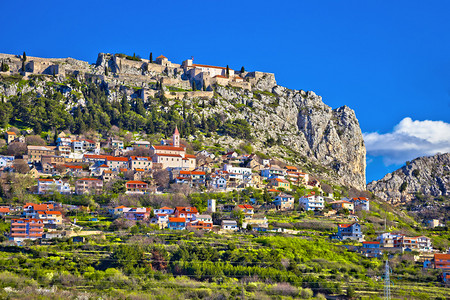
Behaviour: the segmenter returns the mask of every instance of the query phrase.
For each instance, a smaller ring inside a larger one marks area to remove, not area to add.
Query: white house
[[[70,194],[71,192],[70,186],[69,183],[65,183],[61,180],[49,179],[38,179],[38,194],[44,194],[57,192],[63,194]]]
[[[162,207],[158,209],[154,209],[154,213],[155,215],[160,214],[166,214],[170,215],[174,213],[174,209],[169,207],[165,207],[167,206],[163,207]]]
[[[233,220],[223,220],[222,223],[222,229],[224,230],[237,231],[239,229],[237,225],[237,222]]]
[[[305,209],[306,211],[310,211],[323,210],[324,206],[324,199],[321,195],[309,194],[311,195],[304,196],[299,199],[299,203],[301,207]]]

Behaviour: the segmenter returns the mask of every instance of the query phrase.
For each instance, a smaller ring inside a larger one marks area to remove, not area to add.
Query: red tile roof
[[[7,131],[6,133],[9,135],[16,135],[16,133],[14,132]]]
[[[169,146],[159,145],[153,145],[154,149],[159,150],[165,150],[180,151],[184,151],[184,148],[180,147]]]
[[[243,205],[238,205],[239,208],[246,209],[255,209],[250,205],[245,205],[247,204]]]
[[[109,161],[123,161],[127,162],[128,160],[128,158],[126,157],[116,157],[108,156],[107,159]]]
[[[147,185],[148,184],[142,181],[129,181],[125,183],[128,184],[143,184]]]
[[[100,179],[94,178],[82,178],[80,179],[76,180],[78,181],[102,181]]]
[[[198,213],[198,211],[196,207],[176,207],[176,211],[177,211],[181,213],[194,213],[194,214]],[[185,210],[189,208],[190,209],[189,211]]]
[[[228,77],[221,75],[218,75],[214,76],[214,78],[228,78]]]
[[[6,213],[10,212],[10,208],[8,207],[0,207],[0,213]]]
[[[380,242],[372,241],[367,241],[363,242],[363,244],[380,244]]]
[[[168,154],[158,153],[154,155],[158,156],[162,156],[175,157],[181,157],[182,159],[182,156],[178,154]]]
[[[194,155],[187,154],[186,153],[185,158],[196,158],[196,156]]]
[[[63,165],[67,168],[74,169],[82,169],[82,166],[74,165]]]
[[[169,217],[169,222],[180,222],[184,223],[186,222],[185,218],[179,218],[173,217]]]
[[[106,159],[111,156],[105,155],[98,155],[90,154],[86,154],[85,153],[84,158],[100,159]]]
[[[353,225],[354,224],[339,224],[337,225],[341,228],[347,228]]]
[[[440,260],[450,260],[450,254],[441,254],[438,253],[434,254],[434,256],[435,260],[439,259]]]

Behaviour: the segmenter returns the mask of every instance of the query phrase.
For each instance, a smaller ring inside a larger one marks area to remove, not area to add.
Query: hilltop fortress
[[[269,92],[276,84],[274,73],[254,72],[240,72],[227,67],[223,67],[200,64],[194,64],[193,59],[188,59],[179,64],[171,62],[163,55],[159,56],[152,63],[148,60],[120,54],[99,53],[95,64],[70,58],[57,59],[51,58],[28,57],[23,62],[23,57],[19,55],[0,54],[0,63],[7,65],[9,70],[0,74],[20,74],[26,77],[33,75],[48,75],[65,77],[74,76],[78,79],[90,79],[97,82],[102,81],[113,86],[118,86],[120,91],[132,97],[139,97],[146,101],[149,96],[154,97],[163,91],[165,92],[164,96],[168,99],[181,99],[185,97],[192,98],[196,97],[209,99],[214,96],[213,85],[228,86],[248,90],[258,86],[258,90],[265,90],[258,83],[262,79]]]

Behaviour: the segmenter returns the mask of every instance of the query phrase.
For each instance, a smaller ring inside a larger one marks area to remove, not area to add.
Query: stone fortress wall
[[[4,62],[9,66],[10,70],[6,72],[0,72],[0,74],[21,74],[25,76],[34,75],[45,75],[62,76],[73,75],[77,77],[94,79],[118,86],[122,85],[142,89],[138,94],[146,101],[149,96],[154,97],[158,96],[159,91],[154,88],[160,83],[166,90],[165,97],[169,99],[182,99],[186,96],[190,98],[213,98],[213,85],[229,86],[244,89],[258,89],[258,82],[262,79],[268,79],[276,85],[274,73],[254,72],[240,72],[230,69],[231,76],[223,76],[225,67],[216,67],[206,68],[202,65],[196,66],[191,60],[187,60],[181,64],[172,63],[165,57],[161,55],[152,64],[146,58],[139,61],[130,60],[113,54],[99,53],[95,64],[70,58],[43,58],[27,56],[25,70],[22,70],[22,57],[18,55],[0,54],[0,62]],[[210,68],[222,69],[222,75],[217,76],[216,71]],[[198,91],[192,91],[194,80]],[[167,87],[174,87],[185,91],[178,91]]]

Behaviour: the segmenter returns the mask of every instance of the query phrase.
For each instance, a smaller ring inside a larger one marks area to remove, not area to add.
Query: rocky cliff
[[[421,157],[409,162],[401,168],[385,176],[380,180],[371,182],[367,186],[368,190],[373,192],[377,196],[386,201],[393,203],[407,203],[414,199],[418,193],[435,197],[443,196],[450,197],[450,154],[446,153],[428,157]]]
[[[195,93],[184,93],[183,99],[175,98],[175,88],[185,90],[189,83],[181,72],[180,65],[169,68],[143,61],[129,61],[111,55],[99,54],[96,65],[72,59],[47,60],[37,58],[28,70],[38,70],[37,66],[43,65],[43,71],[38,79],[34,78],[33,84],[2,80],[0,87],[0,93],[6,98],[32,91],[44,95],[48,89],[57,89],[63,96],[64,105],[70,110],[77,106],[86,106],[85,96],[81,91],[85,82],[92,82],[103,87],[110,102],[119,101],[125,94],[130,102],[135,98],[141,98],[146,105],[151,105],[158,96],[158,82],[170,101],[157,109],[165,111],[174,106],[181,113],[182,107],[188,107],[189,111],[198,119],[221,115],[225,120],[244,119],[251,125],[253,138],[251,142],[254,149],[289,163],[299,165],[304,171],[329,180],[334,183],[365,189],[365,158],[366,152],[360,126],[353,110],[345,106],[334,109],[324,104],[321,97],[310,91],[293,90],[277,85],[273,74],[255,72],[239,74],[251,85],[252,89],[245,89],[230,85],[224,86],[216,84],[210,92],[212,99],[195,97]],[[190,140],[201,138],[204,143],[219,144],[226,147],[236,147],[244,141],[218,134],[210,137],[198,136],[185,137]],[[0,54],[0,58],[8,62],[13,70],[20,70],[20,58]],[[53,76],[48,76],[48,65],[57,64],[58,68],[52,68]],[[214,101],[214,105],[204,105],[205,101]],[[170,82],[172,87],[166,86],[163,82]],[[48,84],[54,81],[58,84]]]

